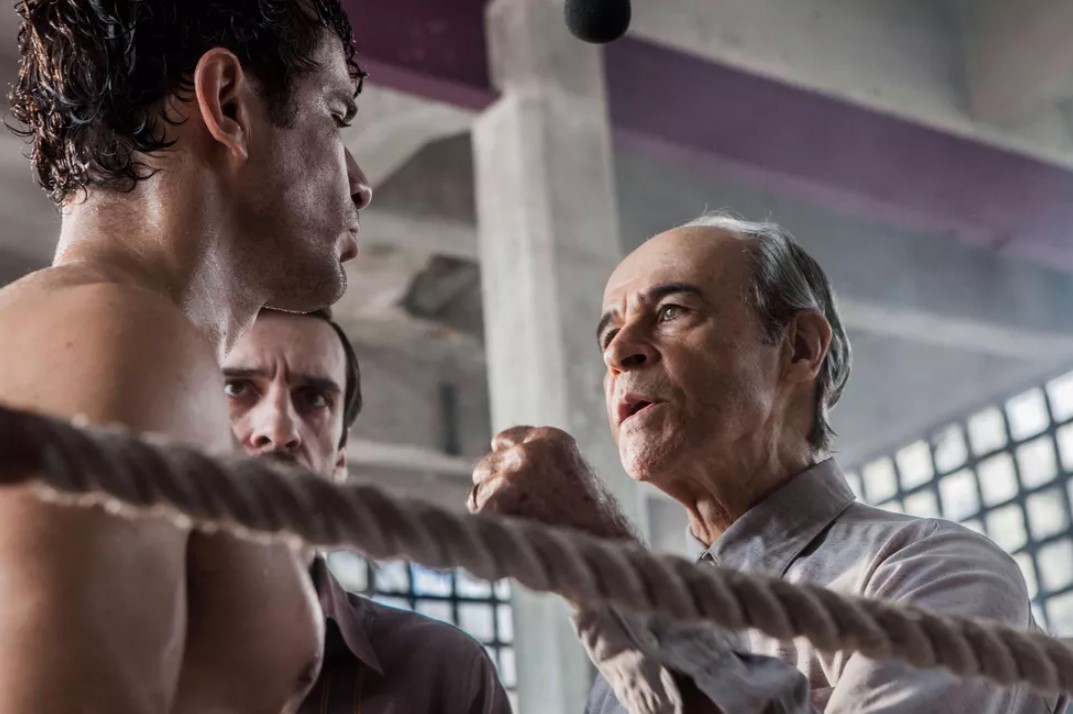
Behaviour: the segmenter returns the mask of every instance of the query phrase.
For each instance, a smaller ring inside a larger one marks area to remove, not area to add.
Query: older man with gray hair
[[[679,502],[688,511],[690,548],[698,561],[824,586],[845,594],[889,600],[961,615],[994,619],[1019,628],[1034,628],[1026,586],[1015,562],[985,537],[949,522],[885,512],[856,502],[831,454],[834,435],[827,418],[850,374],[851,352],[831,288],[821,267],[780,227],[713,214],[650,239],[619,264],[607,283],[597,337],[606,367],[604,386],[610,427],[626,471],[635,479],[652,484]],[[601,674],[589,698],[588,714],[671,712],[892,714],[953,713],[1039,714],[1063,710],[1065,703],[1021,687],[1011,688],[841,652],[820,652],[804,641],[779,642],[753,631],[737,634],[609,611],[579,611],[574,624]],[[580,454],[572,438],[557,429],[518,427],[496,435],[492,452],[476,468],[470,508],[574,527],[608,538],[633,539],[631,529]]]

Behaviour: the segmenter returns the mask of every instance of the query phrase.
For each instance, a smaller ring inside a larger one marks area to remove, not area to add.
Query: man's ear
[[[818,376],[830,346],[832,331],[830,325],[822,313],[816,310],[806,310],[798,313],[789,324],[785,338],[790,357],[786,367],[786,375],[792,382],[810,382]]]
[[[349,432],[344,432],[342,443],[339,449],[334,467],[331,476],[332,482],[341,483],[347,479],[348,475],[347,447],[349,435]]]
[[[248,160],[253,114],[252,102],[257,101],[257,95],[237,56],[229,50],[222,48],[213,48],[204,54],[198,62],[194,71],[193,82],[198,111],[208,134],[236,160],[243,161]]]

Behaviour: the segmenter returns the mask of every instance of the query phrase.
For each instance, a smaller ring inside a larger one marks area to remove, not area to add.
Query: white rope
[[[77,504],[100,504],[120,514],[162,513],[201,529],[222,530],[254,540],[296,539],[317,547],[350,547],[376,559],[401,557],[437,570],[460,567],[489,582],[509,576],[532,590],[556,592],[578,603],[606,602],[639,612],[662,612],[683,620],[709,619],[730,630],[754,628],[782,641],[803,636],[823,651],[856,651],[874,659],[900,658],[920,668],[944,668],[962,676],[982,676],[1008,686],[1023,681],[1042,691],[1073,693],[1073,651],[1055,639],[992,622],[938,614],[911,607],[846,596],[824,589],[651,554],[638,546],[597,539],[581,533],[517,519],[459,515],[430,503],[391,496],[367,484],[338,484],[250,459],[212,459],[191,449],[150,443],[122,431],[80,429],[62,421],[0,408],[0,484],[36,483],[49,498]]]

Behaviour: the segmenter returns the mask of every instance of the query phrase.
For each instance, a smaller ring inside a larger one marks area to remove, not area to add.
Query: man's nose
[[[367,207],[372,202],[373,192],[369,180],[359,165],[351,152],[347,148],[346,155],[350,192],[355,206],[359,211]]]
[[[649,341],[643,339],[633,327],[623,327],[612,339],[604,351],[604,361],[609,369],[618,372],[626,371],[648,365],[656,361],[658,354]]]
[[[259,405],[251,438],[252,445],[259,451],[296,451],[301,445],[301,437],[298,427],[299,421],[288,396],[277,395],[267,399]]]

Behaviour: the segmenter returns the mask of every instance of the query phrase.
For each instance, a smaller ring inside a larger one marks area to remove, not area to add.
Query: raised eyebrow
[[[649,290],[646,296],[646,302],[655,303],[670,295],[681,294],[688,294],[703,299],[703,292],[699,286],[690,283],[678,282],[672,282],[659,285]]]
[[[305,374],[298,374],[293,376],[295,380],[299,382],[301,386],[312,387],[328,393],[337,394],[342,393],[342,388],[333,379]]]
[[[657,303],[666,297],[677,294],[686,294],[694,296],[703,300],[703,292],[700,287],[694,284],[682,282],[672,282],[655,286],[643,294],[643,301],[647,303]],[[596,338],[599,347],[603,348],[603,334],[618,312],[614,310],[609,310],[602,315],[596,330]]]
[[[222,368],[222,373],[225,378],[234,379],[254,379],[260,377],[261,373],[257,370],[248,368],[226,368]]]

